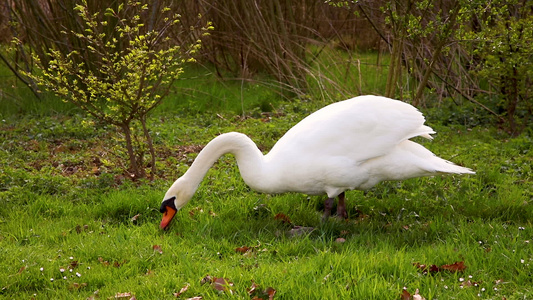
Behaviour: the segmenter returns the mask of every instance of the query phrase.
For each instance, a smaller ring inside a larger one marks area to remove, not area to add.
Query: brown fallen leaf
[[[23,266],[18,270],[17,274],[21,274],[27,267],[28,266]]]
[[[411,294],[407,291],[408,290],[404,288],[402,291],[402,292],[400,296],[401,296],[401,300],[411,300]]]
[[[433,273],[440,272],[440,268],[437,266],[433,264],[433,265],[430,266],[429,271],[429,272]]]
[[[135,299],[133,295],[132,297],[132,293],[128,292],[124,292],[126,293],[116,293],[114,297],[116,299],[126,299],[124,298],[133,299],[131,298]]]
[[[203,285],[207,283],[211,283],[213,279],[210,275],[206,275],[201,281],[201,283],[200,281],[201,285]]]
[[[461,272],[465,270],[466,266],[464,265],[464,261],[459,261],[461,262],[456,262],[452,264],[438,266],[434,264],[428,267],[427,265],[418,263],[413,263],[414,266],[421,270],[423,274],[440,272],[445,270],[451,272],[455,273],[456,272]]]
[[[191,285],[187,284],[185,286],[181,288],[179,292],[172,294],[176,297],[178,297],[187,291],[190,286]]]
[[[466,268],[465,264],[464,266],[464,261],[459,261],[461,262],[456,262],[452,264],[447,265],[443,265],[439,268],[445,270],[452,272],[461,272],[465,270]]]
[[[419,289],[416,289],[415,294],[411,295],[407,290],[408,289],[404,288],[400,296],[401,296],[401,300],[427,300],[419,294]]]
[[[275,294],[276,294],[276,290],[271,287],[269,287],[262,291],[259,289],[259,285],[257,285],[252,279],[252,285],[248,290],[247,288],[248,293],[252,299],[253,300],[264,300],[269,299],[267,300],[272,300]]]
[[[346,239],[341,237],[338,238],[334,241],[337,243],[342,243],[346,242]]]
[[[274,218],[275,220],[279,220],[283,223],[289,224],[293,224],[292,223],[289,217],[286,215],[282,213],[277,213],[279,214],[276,214]]]
[[[141,215],[142,214],[137,214],[131,218],[131,221],[134,223],[136,223],[138,219]]]
[[[221,278],[213,277],[213,280],[211,286],[212,284],[213,288],[219,291],[228,292],[231,294],[233,293],[233,292],[231,288],[234,284],[227,279],[225,278],[219,277]]]
[[[201,285],[208,283],[210,283],[213,288],[219,291],[226,292],[230,292],[228,293],[233,294],[233,292],[232,288],[234,284],[233,283],[228,280],[230,279],[219,277],[220,278],[209,276],[211,275],[206,275],[201,281]]]
[[[163,254],[162,247],[159,245],[153,245],[153,250],[159,252],[161,254]]]
[[[253,247],[242,246],[244,247],[239,247],[235,249],[235,251],[243,254],[251,250],[252,248]]]
[[[79,265],[78,261],[74,260],[70,262],[70,269],[74,269],[75,268]]]
[[[109,266],[110,265],[109,261],[105,260],[104,262],[104,259],[102,257],[98,257],[98,261],[105,266]]]
[[[460,286],[465,287],[469,287],[473,286],[477,287],[479,286],[481,282],[476,282],[469,280],[462,282]]]
[[[422,297],[419,293],[419,289],[416,289],[415,294],[413,296],[413,300],[424,300],[426,299]]]

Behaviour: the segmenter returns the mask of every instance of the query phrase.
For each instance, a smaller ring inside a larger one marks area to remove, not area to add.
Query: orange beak
[[[168,227],[175,215],[177,211],[171,207],[167,206],[165,212],[163,213],[163,217],[160,226],[160,228],[164,230],[168,229]]]

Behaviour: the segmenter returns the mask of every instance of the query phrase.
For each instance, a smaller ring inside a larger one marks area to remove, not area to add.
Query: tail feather
[[[475,174],[475,173],[472,169],[460,166],[457,165],[449,161],[443,159],[439,159],[441,160],[435,168],[435,171],[439,173],[463,174]]]

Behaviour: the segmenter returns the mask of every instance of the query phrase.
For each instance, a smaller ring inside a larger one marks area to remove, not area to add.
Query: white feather
[[[347,190],[356,189],[368,189],[384,180],[402,180],[414,177],[435,175],[440,173],[475,174],[472,170],[454,164],[438,157],[422,146],[408,139],[418,136],[430,139],[434,131],[429,127],[424,125],[425,119],[417,109],[407,103],[378,96],[361,96],[326,106],[305,118],[288,131],[274,146],[269,153],[263,156],[253,141],[243,134],[233,132],[220,135],[206,145],[187,172],[173,184],[166,194],[164,199],[176,197],[175,205],[179,209],[188,202],[208,170],[222,154],[231,153],[235,155],[242,178],[251,188],[260,192],[271,193],[298,192],[312,195],[325,194],[332,198]]]

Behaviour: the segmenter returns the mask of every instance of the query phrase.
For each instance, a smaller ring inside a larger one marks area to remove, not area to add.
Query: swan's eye
[[[166,207],[170,207],[177,211],[177,209],[175,205],[174,200],[177,198],[175,197],[171,197],[171,198],[164,200],[161,205],[160,210],[161,213],[165,213],[166,211]]]

